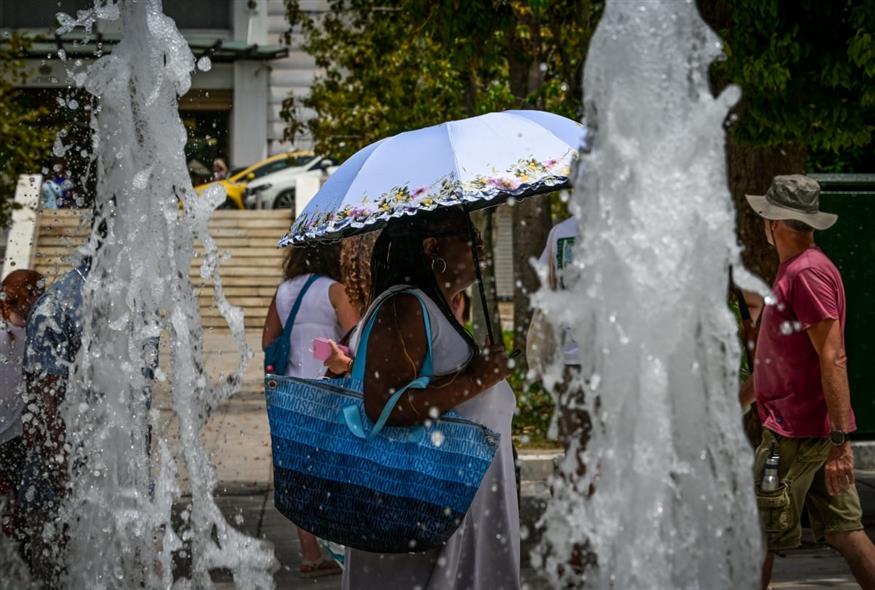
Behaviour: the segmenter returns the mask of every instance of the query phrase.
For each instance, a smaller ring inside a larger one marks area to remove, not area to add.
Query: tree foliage
[[[773,0],[697,0],[704,18],[724,38],[726,59],[711,66],[716,89],[733,82],[742,88],[742,98],[734,111],[728,148],[730,187],[738,209],[738,235],[745,248],[743,255],[747,267],[767,280],[773,275],[777,264],[763,234],[761,221],[744,201],[744,193],[763,194],[776,174],[811,172],[872,172],[875,168],[875,44],[875,2],[871,0],[800,0],[796,2]]]
[[[54,138],[54,130],[42,123],[49,114],[48,108],[31,108],[22,98],[20,87],[26,80],[24,58],[28,43],[26,39],[14,35],[4,39],[0,47],[0,225],[7,225],[11,213],[18,176],[24,173],[33,173],[39,171],[49,155]]]
[[[285,101],[282,116],[289,122],[286,135],[289,140],[306,130],[313,136],[316,150],[343,159],[376,140],[408,130],[483,113],[511,108],[544,109],[576,119],[580,118],[582,101],[582,71],[586,51],[604,2],[595,0],[329,0],[327,13],[316,15],[302,13],[298,0],[286,0],[292,35],[303,34],[303,49],[313,56],[321,72],[306,97],[291,96]],[[513,244],[515,288],[514,309],[516,347],[520,349],[530,311],[527,297],[540,283],[528,260],[541,254],[551,222],[549,200],[527,200],[514,208],[514,224],[527,230],[514,233]],[[488,220],[480,220],[488,230]]]
[[[288,123],[287,139],[307,130],[312,134],[318,151],[343,159],[362,147],[378,139],[407,130],[505,108],[530,106],[576,117],[580,116],[582,62],[601,2],[529,0],[331,0],[326,14],[314,15],[302,11],[298,0],[286,0],[292,35],[303,34],[303,49],[313,56],[321,72],[306,97],[291,96],[285,101],[282,115]],[[536,65],[534,76],[528,68],[515,68],[519,63]],[[316,112],[313,118],[306,117],[307,112]]]
[[[815,171],[860,171],[875,164],[872,157],[875,129],[875,3],[871,0],[801,0],[794,2],[775,0],[701,0],[702,10],[724,39],[727,59],[714,65],[714,75],[721,83],[730,82],[740,85],[744,93],[736,111],[737,119],[731,127],[733,140],[740,143],[759,146],[800,145],[809,153],[809,167]]]

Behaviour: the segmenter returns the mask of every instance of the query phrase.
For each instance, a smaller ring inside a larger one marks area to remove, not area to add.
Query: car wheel
[[[279,194],[274,201],[273,205],[273,209],[291,209],[294,207],[295,199],[295,190],[288,190]]]
[[[231,199],[226,198],[224,202],[217,207],[217,209],[225,210],[226,209],[236,209],[236,207],[234,203]]]

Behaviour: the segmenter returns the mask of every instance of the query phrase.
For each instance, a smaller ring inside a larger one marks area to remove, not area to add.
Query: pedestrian
[[[27,322],[24,364],[25,396],[30,418],[24,425],[24,435],[27,451],[24,479],[24,493],[20,496],[27,540],[27,550],[32,576],[46,587],[57,587],[60,582],[66,539],[64,531],[58,520],[58,511],[67,491],[68,478],[67,469],[69,449],[66,445],[65,426],[59,409],[66,396],[68,378],[81,344],[81,310],[84,284],[90,269],[91,257],[84,257],[74,269],[55,281],[37,301]]]
[[[25,447],[22,435],[22,411],[24,407],[24,396],[21,390],[23,361],[25,346],[25,326],[31,307],[44,290],[45,281],[41,274],[32,270],[20,269],[12,272],[4,279],[0,288],[0,505],[6,504],[1,515],[3,533],[19,541],[18,521],[15,510],[16,495],[20,490],[25,458]]]
[[[562,445],[567,456],[574,458],[571,462],[564,461],[557,466],[560,472],[554,482],[555,486],[576,486],[576,482],[586,474],[586,466],[582,459],[590,437],[592,421],[586,404],[579,346],[574,337],[570,328],[564,327],[556,334],[541,311],[535,310],[527,335],[527,359],[530,369],[536,377],[543,379],[552,363],[559,363],[562,369],[560,379],[550,386],[555,408],[554,434]],[[556,224],[549,233],[545,247],[538,262],[547,269],[547,287],[554,292],[568,289],[575,278],[573,273],[574,247],[579,235],[579,220],[572,216]],[[595,563],[595,556],[589,547],[575,544],[566,565],[581,575],[587,566]],[[587,490],[590,495],[595,491],[592,483]]]
[[[212,163],[212,172],[213,174],[212,181],[217,181],[224,180],[228,175],[228,168],[226,162],[221,158],[215,158]]]
[[[754,471],[758,504],[768,549],[763,568],[762,589],[768,587],[775,553],[800,546],[802,508],[807,508],[812,529],[816,538],[823,538],[844,556],[860,586],[875,589],[875,549],[861,523],[862,510],[854,479],[854,457],[848,437],[855,429],[855,417],[851,406],[844,339],[846,312],[845,294],[840,272],[814,242],[814,231],[829,229],[838,216],[819,211],[819,184],[805,175],[775,176],[765,196],[747,195],[748,204],[763,218],[767,240],[777,251],[780,263],[772,288],[775,302],[762,311],[753,376],[741,391],[742,406],[755,400],[764,429],[762,441],[756,451]],[[777,480],[766,472],[767,460],[772,473],[777,462]]]
[[[45,178],[41,187],[41,205],[43,209],[68,208],[73,206],[73,200],[72,183],[68,177],[64,160],[58,159],[53,164],[49,175]]]
[[[337,341],[358,323],[359,313],[350,303],[344,287],[340,282],[339,245],[320,245],[311,247],[290,247],[284,262],[284,280],[278,287],[270,306],[264,324],[262,342],[263,350],[284,333],[283,329],[296,302],[300,298],[298,313],[295,317],[291,334],[289,358],[285,375],[309,379],[320,379],[325,373],[325,365],[313,355],[313,341],[317,338],[325,338]],[[339,574],[341,569],[333,560],[324,557],[317,538],[310,533],[299,528],[298,533],[302,554],[301,574],[307,576]]]
[[[508,359],[500,343],[490,344],[481,352],[454,315],[449,303],[476,279],[472,247],[483,248],[481,240],[472,245],[468,219],[464,211],[444,209],[441,213],[391,220],[379,236],[372,255],[372,302],[391,289],[391,294],[379,310],[369,339],[364,386],[364,408],[370,419],[375,420],[392,392],[418,376],[426,355],[426,332],[419,300],[409,292],[414,291],[426,302],[431,328],[434,375],[428,388],[409,390],[390,414],[387,424],[399,426],[419,424],[453,409],[466,419],[482,424],[500,434],[500,446],[460,526],[444,546],[418,553],[380,554],[347,548],[343,584],[345,590],[397,588],[488,590],[514,590],[520,587],[520,554],[519,517],[511,443],[511,423],[516,405],[514,394],[504,378],[508,375]],[[358,328],[351,338],[350,349],[356,350]]]

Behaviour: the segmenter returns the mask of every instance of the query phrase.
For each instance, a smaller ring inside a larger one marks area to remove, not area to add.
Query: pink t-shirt
[[[818,355],[806,330],[819,322],[829,319],[839,320],[844,335],[845,321],[845,293],[839,271],[819,248],[812,247],[781,264],[773,285],[776,302],[763,310],[757,345],[754,375],[759,415],[765,427],[783,436],[794,438],[828,437],[831,429],[822,386]],[[849,427],[852,432],[856,428],[854,415],[851,411]]]

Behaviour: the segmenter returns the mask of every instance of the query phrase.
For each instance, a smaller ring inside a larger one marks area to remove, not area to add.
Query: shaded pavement
[[[321,590],[340,588],[340,576],[314,579],[301,577],[297,571],[300,564],[299,546],[294,526],[273,508],[269,434],[261,385],[260,332],[250,331],[246,336],[256,356],[250,361],[241,393],[224,403],[213,413],[202,435],[221,482],[217,491],[217,503],[230,522],[249,534],[272,542],[281,567],[274,575],[278,589],[311,588]],[[775,562],[772,588],[779,590],[808,590],[816,588],[844,589],[859,588],[841,556],[825,545],[806,542],[801,549],[788,552]],[[522,477],[523,481],[522,520],[531,531],[547,494],[544,481],[552,469],[552,452],[523,452]],[[211,375],[228,374],[237,363],[237,353],[227,333],[212,331],[205,335],[206,358]],[[858,487],[863,505],[865,524],[870,535],[875,537],[875,471],[858,472]],[[527,553],[535,540],[530,538],[523,546],[523,578],[525,586],[532,590],[548,587],[528,564]],[[228,590],[234,587],[230,577],[217,572],[214,577],[220,590]],[[156,397],[157,405],[169,423],[173,420],[168,406],[159,393]]]

